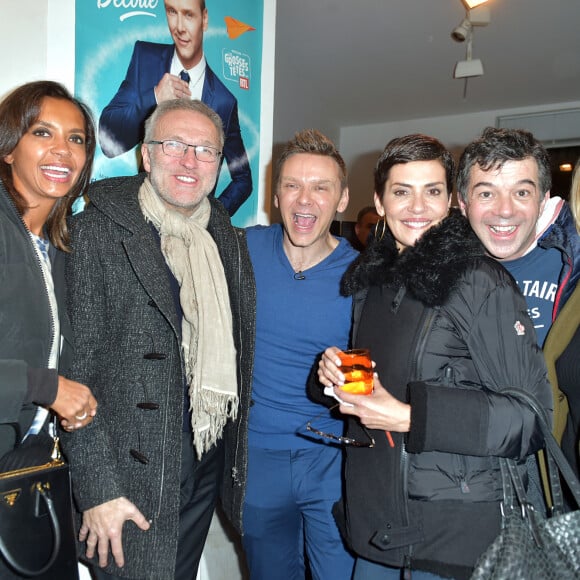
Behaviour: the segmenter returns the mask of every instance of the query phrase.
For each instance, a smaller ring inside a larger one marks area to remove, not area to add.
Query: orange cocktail
[[[344,391],[355,394],[368,395],[373,391],[373,371],[369,349],[353,349],[339,352],[338,355],[341,360],[341,365],[340,369],[345,377],[345,384],[340,387]]]

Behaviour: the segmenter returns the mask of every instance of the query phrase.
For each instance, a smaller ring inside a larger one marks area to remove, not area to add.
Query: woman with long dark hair
[[[51,413],[57,416],[63,429],[72,430],[86,426],[95,415],[97,403],[88,388],[59,374],[59,368],[64,369],[73,349],[69,323],[66,313],[64,274],[64,253],[69,251],[66,217],[74,200],[83,193],[89,182],[95,145],[94,125],[88,109],[59,84],[51,81],[39,81],[25,84],[15,89],[0,102],[0,442],[0,458],[26,438],[47,436],[47,420]]]

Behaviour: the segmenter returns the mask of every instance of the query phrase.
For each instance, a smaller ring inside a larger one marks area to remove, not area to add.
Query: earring
[[[386,215],[382,215],[382,222],[380,219],[375,225],[375,237],[378,241],[382,241],[384,237],[386,230],[387,226],[386,221]],[[382,226],[380,236],[379,235],[379,224]]]

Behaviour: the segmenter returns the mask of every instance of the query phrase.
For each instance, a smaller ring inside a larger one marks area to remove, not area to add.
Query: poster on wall
[[[98,128],[98,142],[93,175],[94,179],[138,173],[141,165],[140,146],[143,136],[143,123],[160,100],[179,97],[199,98],[214,109],[222,119],[226,136],[220,173],[215,193],[232,215],[233,224],[242,227],[255,223],[258,207],[258,179],[260,163],[260,106],[262,67],[263,0],[80,0],[76,0],[75,51],[75,94],[92,109]]]

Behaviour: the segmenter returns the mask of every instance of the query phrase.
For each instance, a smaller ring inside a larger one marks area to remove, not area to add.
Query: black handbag
[[[57,437],[53,439],[44,434],[27,437],[25,441],[0,459],[0,578],[35,578],[45,580],[78,580],[78,565],[73,518],[71,487],[69,468],[62,458]]]
[[[503,487],[502,518],[502,528],[497,538],[481,556],[470,580],[564,580],[580,578],[580,510],[564,513],[564,503],[560,480],[560,473],[567,484],[576,502],[580,507],[580,483],[551,433],[545,413],[535,398],[527,392],[515,388],[501,392],[514,396],[527,403],[538,417],[545,441],[545,455],[548,466],[550,492],[553,506],[551,517],[545,518],[539,515],[527,501],[526,494],[516,462],[511,459],[499,458]]]

